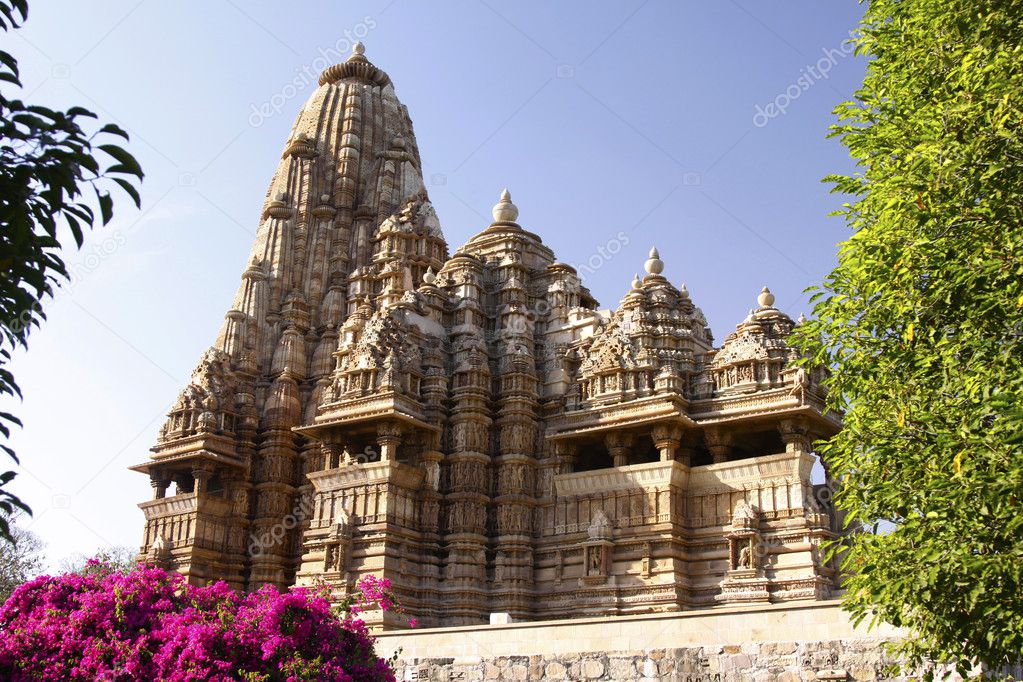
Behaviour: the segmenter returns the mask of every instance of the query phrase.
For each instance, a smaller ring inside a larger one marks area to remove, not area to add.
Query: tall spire
[[[185,388],[155,448],[152,460],[138,467],[164,486],[170,480],[200,487],[212,481],[229,489],[228,500],[250,498],[224,519],[199,519],[200,524],[237,524],[225,534],[262,533],[279,520],[281,509],[290,509],[307,458],[316,456],[289,429],[314,416],[338,341],[337,327],[366,300],[386,295],[395,298],[420,282],[429,268],[435,274],[447,259],[447,248],[425,189],[415,135],[405,106],[398,100],[389,77],[366,58],[364,45],[356,43],[349,59],[324,70],[319,84],[296,118],[269,186],[246,271],[214,348],[205,354],[191,384]],[[287,544],[263,548],[257,558],[240,553],[215,570],[203,564],[204,557],[191,555],[191,546],[171,544],[176,560],[197,575],[213,572],[237,586],[287,585],[298,561]],[[154,542],[165,520],[156,509],[147,512],[147,542]],[[266,463],[248,472],[246,460]]]

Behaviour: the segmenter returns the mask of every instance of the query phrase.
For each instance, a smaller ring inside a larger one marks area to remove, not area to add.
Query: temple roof
[[[390,78],[386,73],[374,65],[364,56],[365,50],[364,45],[360,42],[356,42],[353,47],[353,53],[345,62],[333,65],[325,69],[321,74],[318,85],[331,84],[344,80],[348,80],[382,86],[390,84]]]

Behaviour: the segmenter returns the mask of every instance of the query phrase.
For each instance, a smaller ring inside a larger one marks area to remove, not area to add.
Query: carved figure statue
[[[752,563],[752,554],[749,546],[748,545],[741,547],[739,554],[737,564],[738,568],[753,568]]]

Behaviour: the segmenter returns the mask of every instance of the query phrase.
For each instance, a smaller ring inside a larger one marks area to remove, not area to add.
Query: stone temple
[[[326,69],[292,129],[264,202],[251,259],[215,344],[204,354],[162,428],[149,460],[133,468],[150,476],[154,498],[140,504],[146,518],[141,557],[181,572],[194,584],[221,579],[240,589],[325,582],[339,601],[366,574],[387,576],[404,607],[425,626],[484,624],[495,614],[518,621],[659,612],[831,598],[839,589],[836,565],[819,548],[841,531],[824,486],[811,483],[811,440],[836,433],[841,421],[824,410],[821,372],[797,368],[786,338],[797,322],[773,306],[774,296],[764,287],[751,311],[718,346],[685,286],[671,283],[655,248],[615,309],[602,311],[576,273],[518,221],[519,211],[506,190],[493,210],[494,221],[451,254],[427,194],[412,123],[387,74],[368,61],[359,44],[349,60]],[[380,612],[369,617],[376,626],[401,627],[405,620]]]

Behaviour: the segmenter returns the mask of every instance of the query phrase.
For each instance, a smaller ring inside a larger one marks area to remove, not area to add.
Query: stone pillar
[[[445,536],[444,540],[447,550],[443,566],[444,586],[446,590],[438,617],[448,624],[479,624],[487,621],[487,508],[490,501],[490,433],[492,422],[489,413],[491,390],[491,374],[487,357],[478,350],[481,340],[476,332],[451,342],[455,348],[463,347],[456,360],[460,364],[450,382],[451,415],[449,421],[449,440],[451,451],[444,459],[448,481],[444,499]],[[470,297],[471,305],[478,307],[475,299]],[[468,286],[470,294],[477,290]]]
[[[169,485],[169,480],[163,474],[150,474],[150,480],[154,493],[153,499],[162,499],[166,497],[167,489]]]
[[[191,471],[195,482],[194,489],[194,493],[206,493],[208,488],[208,484],[213,472],[212,467],[208,464],[204,463],[194,465]]]
[[[254,496],[251,470],[241,473],[229,493],[231,504],[231,516],[228,522],[228,544],[231,554],[230,559],[234,575],[226,580],[237,589],[245,589],[245,576],[251,564],[250,544],[252,520],[250,516],[251,503]],[[241,405],[239,417],[236,423],[237,451],[243,462],[255,462],[258,452],[256,444],[259,419],[252,394],[247,390],[239,393],[237,399]]]
[[[784,419],[778,423],[778,431],[785,445],[785,450],[788,453],[803,452],[811,452],[811,447],[808,427],[805,420],[801,419]]]
[[[652,435],[655,446],[660,451],[660,461],[672,461],[676,459],[677,453],[681,443],[681,427],[676,425],[658,425],[653,430]]]
[[[342,445],[335,443],[323,443],[320,448],[322,453],[323,469],[328,470],[340,467],[341,456],[343,449]]]
[[[611,432],[605,438],[605,443],[611,456],[614,467],[622,467],[628,465],[633,442],[632,434],[617,432]]]
[[[283,523],[283,519],[293,511],[296,491],[294,484],[296,463],[299,459],[296,433],[290,429],[296,421],[274,421],[263,430],[254,469],[254,479],[255,504],[251,532],[254,537],[265,539],[263,543],[258,545],[257,551],[250,551],[251,563],[248,588],[253,591],[269,583],[283,590],[289,583],[287,572],[291,564],[287,536],[282,536],[274,529]]]
[[[732,439],[730,434],[724,432],[716,427],[709,427],[704,432],[704,436],[705,442],[713,458],[714,463],[727,462],[732,448]]]
[[[397,450],[402,441],[403,434],[403,430],[399,423],[392,422],[386,422],[379,425],[377,429],[377,442],[380,447],[380,462],[397,461]]]

